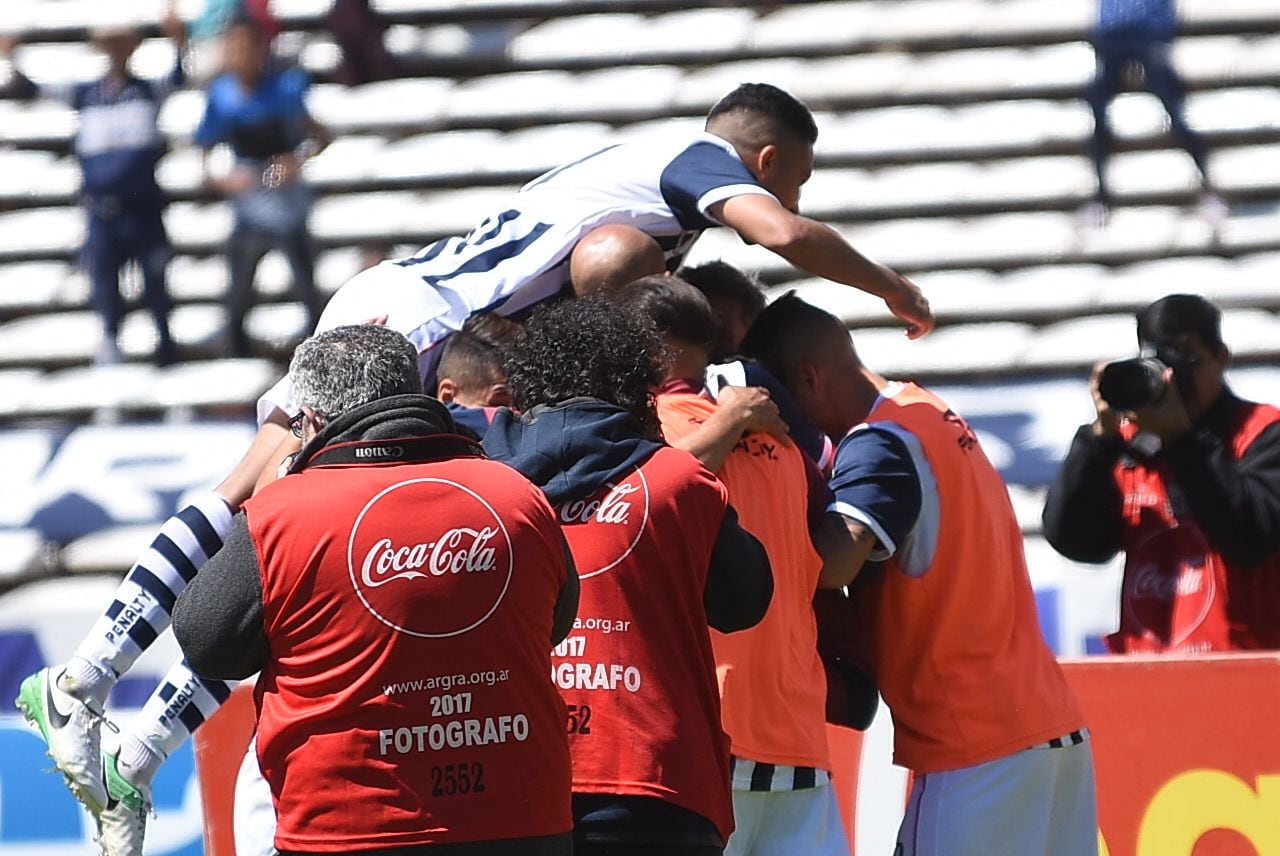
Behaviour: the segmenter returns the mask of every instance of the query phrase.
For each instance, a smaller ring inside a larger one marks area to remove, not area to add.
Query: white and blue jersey
[[[656,238],[674,269],[704,229],[718,225],[709,208],[736,195],[767,194],[727,141],[708,133],[685,133],[662,140],[612,146],[555,169],[529,183],[465,236],[438,240],[409,258],[385,261],[353,278],[336,292],[321,315],[317,331],[387,315],[387,325],[409,337],[421,355],[424,374],[432,373],[441,343],[472,314],[488,310],[509,316],[560,293],[568,284],[569,257],[578,240],[597,227],[614,224],[631,225]],[[290,413],[294,410],[286,378],[259,401],[259,419],[265,418],[273,406]]]

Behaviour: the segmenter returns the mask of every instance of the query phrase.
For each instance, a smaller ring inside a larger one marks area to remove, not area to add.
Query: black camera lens
[[[1132,410],[1157,400],[1165,387],[1164,374],[1167,366],[1159,360],[1151,358],[1136,358],[1112,362],[1104,367],[1099,377],[1099,394],[1112,407],[1119,410]]]

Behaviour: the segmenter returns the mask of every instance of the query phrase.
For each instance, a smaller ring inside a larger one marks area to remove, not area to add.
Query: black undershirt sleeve
[[[1083,425],[1078,431],[1058,473],[1048,492],[1042,516],[1044,536],[1059,554],[1075,561],[1097,563],[1107,562],[1121,549],[1123,541],[1122,498],[1112,472],[1124,448],[1123,440],[1117,436],[1104,438],[1093,436],[1091,425]]]
[[[203,567],[177,599],[172,618],[174,633],[191,668],[201,677],[224,680],[242,680],[260,671],[265,664],[268,649],[263,624],[263,593],[258,559],[244,512],[239,512],[235,517],[222,547]]]
[[[720,632],[732,632],[752,627],[762,620],[771,601],[774,587],[772,571],[767,554],[759,541],[739,525],[736,511],[728,505],[712,551],[711,562],[704,589],[703,602],[709,625]]]
[[[1190,513],[1212,546],[1230,562],[1246,568],[1259,565],[1280,550],[1280,422],[1263,430],[1238,460],[1232,460],[1219,437],[1207,429],[1194,429],[1170,444],[1164,451],[1171,482],[1176,486]]]

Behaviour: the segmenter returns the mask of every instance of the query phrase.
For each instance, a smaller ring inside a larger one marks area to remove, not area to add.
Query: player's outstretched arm
[[[712,207],[711,212],[716,219],[738,232],[743,239],[767,248],[810,274],[860,289],[883,299],[892,313],[907,323],[907,336],[918,339],[933,329],[935,321],[927,300],[917,286],[904,276],[862,255],[832,228],[788,210],[773,197],[761,194],[745,194],[730,198]]]

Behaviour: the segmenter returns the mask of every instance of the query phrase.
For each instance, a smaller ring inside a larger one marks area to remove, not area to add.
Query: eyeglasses
[[[302,438],[303,434],[303,425],[306,418],[305,411],[300,410],[288,420],[288,426],[293,435],[298,438]]]

